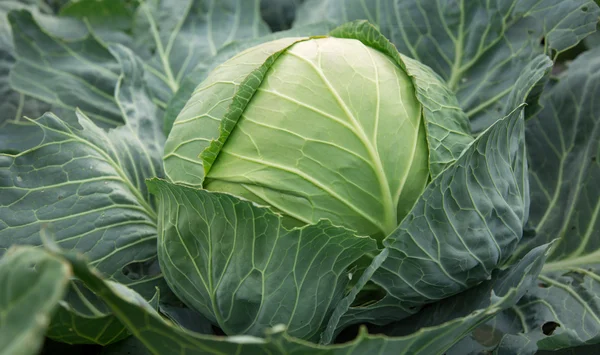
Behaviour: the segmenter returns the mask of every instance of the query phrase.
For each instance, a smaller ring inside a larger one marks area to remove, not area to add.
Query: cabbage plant
[[[285,323],[290,334],[315,341],[324,330],[326,319],[345,295],[354,288],[361,298],[386,291],[402,300],[391,307],[379,302],[377,307],[396,308],[397,313],[408,316],[433,299],[444,299],[492,277],[491,271],[506,260],[520,239],[528,210],[527,181],[521,134],[511,132],[506,159],[492,163],[493,152],[485,153],[490,140],[502,139],[486,133],[476,142],[469,133],[467,118],[445,83],[429,68],[398,53],[394,46],[372,25],[360,21],[341,26],[326,36],[278,39],[247,49],[218,66],[194,90],[175,122],[165,144],[164,164],[166,177],[172,184],[154,180],[149,187],[159,198],[159,213],[165,216],[159,238],[158,256],[167,282],[178,297],[231,334],[260,334],[268,324]],[[382,254],[390,254],[381,267],[392,275],[377,271],[367,285],[351,278],[366,272],[370,263],[378,263],[375,239],[386,247]],[[492,188],[475,198],[464,193],[474,183]],[[300,262],[307,268],[300,280],[290,275]],[[506,118],[507,132],[518,129],[520,122]],[[385,286],[381,278],[393,279],[393,287]],[[495,215],[502,215],[503,224],[495,226]],[[322,295],[309,301],[301,301],[315,293]],[[347,278],[338,276],[346,270],[353,270]],[[224,260],[210,259],[215,255],[226,255]],[[228,294],[227,299],[214,298],[219,293]],[[295,290],[294,296],[285,296],[290,288]],[[329,338],[338,332],[331,329]]]
[[[596,30],[600,9],[594,0],[472,0],[268,0],[28,1],[0,1],[0,354],[62,354],[66,353],[145,354],[529,354],[566,349],[574,353],[595,353],[600,337],[599,189],[600,115],[600,55]]]

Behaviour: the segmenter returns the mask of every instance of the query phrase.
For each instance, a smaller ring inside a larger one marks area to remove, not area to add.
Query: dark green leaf
[[[262,335],[266,328],[285,323],[290,334],[307,339],[318,338],[333,308],[342,297],[348,281],[348,269],[359,257],[376,250],[376,241],[365,237],[358,237],[351,231],[324,222],[299,229],[287,230],[282,225],[281,217],[267,209],[230,195],[189,188],[153,179],[149,185],[158,195],[160,220],[159,257],[166,278],[174,292],[190,307],[197,310],[216,323],[229,335],[240,334]]]
[[[305,1],[303,0],[261,0],[261,16],[273,31],[280,31],[289,29],[294,21],[297,7]]]
[[[532,354],[538,349],[555,349],[600,342],[600,241],[600,161],[600,108],[598,98],[600,94],[600,47],[583,54],[570,64],[569,69],[561,78],[542,98],[543,110],[533,119],[528,122],[526,134],[531,173],[531,191],[532,203],[528,228],[532,235],[522,246],[518,255],[532,247],[554,239],[558,239],[538,281],[538,285],[509,314],[518,320],[516,331],[525,333],[506,337],[501,344],[501,351],[512,351],[519,348],[522,353]]]
[[[531,209],[528,229],[535,231],[535,236],[529,239],[521,249],[527,249],[557,238],[559,239],[546,270],[561,270],[573,263],[580,265],[597,263],[600,252],[600,241],[596,237],[600,231],[600,189],[597,182],[600,177],[600,109],[597,98],[600,93],[600,48],[585,53],[571,64],[568,71],[556,85],[543,96],[542,103],[544,108],[535,119],[528,121],[526,134],[531,174],[531,199],[536,202]]]
[[[269,29],[260,17],[260,0],[204,0],[200,1],[184,0],[150,0],[142,2],[137,11],[134,22],[133,35],[136,53],[145,61],[148,78],[155,97],[165,105],[179,88],[181,84],[189,74],[205,63],[206,59],[215,56],[220,48],[236,40],[249,40],[269,33]]]
[[[585,38],[584,41],[585,44],[588,49],[597,48],[595,47],[600,47],[600,31],[598,31],[598,27],[600,24],[597,27],[597,28],[596,32]]]
[[[474,306],[467,303],[456,302],[456,306],[467,314],[459,321],[446,322],[437,327],[425,328],[418,332],[408,336],[398,337],[388,337],[380,335],[369,335],[362,329],[356,339],[348,343],[332,346],[319,346],[293,338],[286,333],[282,327],[268,331],[265,339],[250,336],[222,337],[200,335],[185,331],[166,322],[142,299],[132,291],[122,286],[104,281],[78,256],[70,254],[61,254],[72,263],[74,272],[88,287],[101,296],[119,318],[153,354],[167,354],[176,353],[184,355],[201,354],[274,354],[358,355],[375,353],[385,355],[426,355],[437,354],[451,344],[451,340],[444,339],[444,335],[449,331],[456,335],[462,331],[466,332],[472,325],[489,317],[503,307],[515,301],[525,290],[528,283],[543,264],[546,247],[540,247],[533,251],[519,264],[505,271],[498,273],[494,290],[504,294],[500,295],[488,293],[488,300],[493,302],[487,308],[468,313],[468,308]],[[489,285],[485,283],[477,292],[484,292]],[[142,351],[133,354],[144,354]]]
[[[7,15],[11,10],[22,9],[36,10],[34,7],[17,1],[2,1],[0,5],[0,99],[0,143],[0,152],[21,151],[36,145],[41,141],[42,131],[36,126],[26,121],[22,116],[37,118],[50,108],[49,105],[13,90],[9,82],[9,71],[16,62],[11,28],[9,24]]]
[[[88,20],[92,25],[101,26],[108,25],[112,28],[116,29],[129,30],[132,24],[132,19],[133,13],[131,7],[131,3],[126,1],[100,0],[71,0],[60,9],[60,15],[78,18]]]
[[[504,270],[495,270],[490,280],[484,282],[464,292],[427,306],[420,312],[404,320],[379,329],[385,334],[395,336],[414,336],[422,329],[432,329],[432,333],[440,335],[435,342],[429,341],[435,336],[423,337],[418,340],[423,343],[422,352],[426,354],[442,354],[452,345],[486,320],[492,318],[496,313],[514,306],[529,290],[534,284],[548,254],[549,244],[533,250],[516,264]]]
[[[507,103],[504,114],[509,115],[510,111],[522,104],[526,103],[527,105],[524,110],[524,118],[527,119],[539,112],[541,107],[538,101],[546,83],[547,83],[548,75],[552,67],[552,61],[545,55],[539,55],[532,60],[523,70],[507,99]]]
[[[0,260],[0,355],[32,355],[37,354],[43,344],[44,334],[50,321],[51,316],[55,308],[65,293],[71,273],[70,265],[61,258],[51,255],[40,249],[17,247],[9,250]]]
[[[13,30],[17,62],[11,70],[10,79],[11,86],[20,92],[48,103],[65,111],[63,116],[71,121],[72,113],[78,108],[95,122],[105,127],[113,127],[123,123],[123,118],[114,93],[119,77],[119,64],[106,47],[90,33],[83,22],[69,18],[55,18],[47,19],[43,28],[28,11],[11,11],[8,17]]]
[[[147,177],[162,176],[161,153],[164,139],[156,110],[145,90],[141,63],[127,48],[116,46],[110,49],[121,63],[122,73],[118,78],[115,96],[120,114],[126,121],[126,125],[108,132],[99,128],[84,115],[78,111],[79,127],[71,126],[52,114],[46,114],[34,122],[44,131],[44,140],[39,146],[16,155],[0,154],[0,252],[15,244],[41,245],[40,230],[44,226],[62,248],[78,250],[90,258],[91,263],[111,279],[131,286],[148,298],[154,295],[156,286],[163,283],[156,260],[156,212],[144,181]],[[71,293],[71,300],[81,300],[82,307],[74,306],[77,312],[85,314],[93,312],[87,304],[92,303],[94,308],[102,307],[89,297]],[[94,338],[89,329],[89,318],[83,320],[87,339]],[[122,329],[105,337],[116,340]],[[103,318],[105,312],[100,311],[95,318]],[[107,323],[114,324],[114,319]]]
[[[85,22],[89,29],[101,42],[108,43],[119,43],[133,48],[133,39],[130,34],[133,26],[133,17],[135,9],[138,5],[138,1],[91,0],[69,0],[59,11],[61,17],[70,17],[79,19]]]

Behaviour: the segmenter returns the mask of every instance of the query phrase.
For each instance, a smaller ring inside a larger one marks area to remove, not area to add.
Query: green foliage
[[[12,247],[0,261],[0,282],[2,289],[0,296],[0,355],[24,355],[37,353],[43,344],[43,337],[54,309],[66,292],[69,279],[72,275],[70,265],[60,258],[50,255],[42,250],[28,247]]]
[[[153,354],[166,354],[174,352],[185,354],[228,354],[232,353],[249,354],[362,354],[374,351],[383,354],[420,354],[441,353],[446,349],[459,337],[498,310],[511,305],[525,292],[543,264],[547,246],[536,248],[519,263],[508,269],[497,273],[487,282],[454,299],[450,299],[434,312],[444,314],[439,320],[443,321],[449,318],[454,320],[433,327],[425,325],[420,331],[408,336],[390,337],[368,335],[364,329],[360,331],[358,337],[351,342],[343,345],[321,346],[297,339],[289,335],[283,325],[267,330],[265,339],[246,335],[226,338],[202,335],[181,329],[162,318],[139,294],[119,284],[103,280],[96,270],[90,269],[88,261],[76,254],[59,252],[55,246],[50,246],[57,257],[70,264],[75,275],[85,283],[87,287],[101,297],[117,316],[136,336],[141,343]],[[132,351],[136,354],[146,354],[145,349],[140,349],[138,343],[129,341],[111,346],[116,351]],[[432,342],[431,339],[445,334],[445,341]],[[463,302],[465,299],[476,299],[478,302]],[[110,354],[112,350],[108,349],[105,353]]]
[[[584,354],[596,352],[600,339],[600,104],[600,56],[597,1],[587,0],[138,0],[8,0],[0,3],[0,354],[368,354]]]

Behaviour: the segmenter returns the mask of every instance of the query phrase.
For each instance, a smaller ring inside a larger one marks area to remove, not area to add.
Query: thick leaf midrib
[[[473,100],[476,100],[480,98],[479,94],[481,90],[489,81],[489,77],[495,73],[494,70],[498,67],[508,63],[515,58],[511,57],[508,57],[503,60],[498,62],[495,67],[490,70],[486,71],[485,75],[480,79],[476,86],[471,89],[469,94],[461,98],[460,101],[463,106],[467,107],[471,105]],[[487,99],[484,103],[488,103],[490,105],[494,103],[492,100],[497,98],[498,100],[504,96],[499,96],[504,93],[508,94],[512,90],[512,86],[510,89],[506,89],[500,92],[491,98]],[[522,46],[512,55],[516,55],[515,56],[528,47]],[[476,106],[477,110],[482,111],[486,107],[482,107],[483,103]]]
[[[454,42],[455,46],[455,54],[452,67],[450,76],[448,80],[448,85],[452,91],[456,92],[459,81],[461,78],[463,70],[462,65],[464,45],[464,36],[465,14],[464,1],[459,1],[460,17],[459,21],[458,36]]]
[[[25,96],[23,93],[18,93],[19,97],[19,100],[17,109],[15,113],[15,115],[12,122],[14,124],[20,123],[22,119],[22,112],[24,108],[25,98],[24,100]],[[9,120],[8,119],[5,123],[0,125],[0,129],[1,128],[3,127],[11,121]]]
[[[169,60],[166,53],[161,40],[156,24],[147,4],[142,4],[142,8],[145,14],[150,25],[150,30],[155,43],[157,47],[157,51],[164,71],[167,79],[166,83],[173,92],[177,92],[179,86],[174,77],[170,65]]]
[[[501,99],[507,95],[512,91],[512,87],[506,88],[508,89],[503,90],[494,96],[486,100],[474,107],[465,112],[468,117],[472,117],[478,113],[484,110],[488,107],[496,103]]]
[[[125,283],[123,282],[121,283],[131,288],[135,288],[136,285],[152,282],[155,285],[154,281],[161,280],[163,280],[164,276],[162,272],[153,276],[147,277],[137,280],[132,280],[130,283],[129,281]]]
[[[55,41],[59,46],[75,58],[95,68],[99,71],[107,75],[112,79],[117,79],[118,75],[106,68],[96,64],[81,56],[76,52],[72,50],[61,41]],[[35,48],[39,55],[43,58],[43,51],[38,47],[38,43],[34,41],[30,40],[30,36],[22,35],[27,32],[18,32],[21,34],[21,38]],[[26,57],[22,57],[21,55],[18,55],[19,60],[22,60],[33,64],[33,62]],[[51,36],[45,33],[39,25],[37,25],[39,29],[47,35],[51,37]],[[66,73],[76,79],[81,79],[74,76],[70,73]],[[47,68],[53,71],[52,67],[46,62],[48,66]],[[84,39],[87,39],[91,36],[88,34]]]
[[[214,5],[215,3],[214,1],[210,1],[210,5],[209,10],[206,15],[207,19],[207,26],[206,24],[207,31],[207,35],[206,35],[209,46],[211,53],[212,56],[216,55],[217,51],[213,36],[212,29],[212,13],[214,9]]]
[[[419,55],[418,54],[413,47],[409,45],[412,41],[410,41],[405,30],[405,28],[401,19],[400,16],[399,2],[394,0],[393,4],[395,17],[398,24],[397,28],[398,28],[401,34],[402,38],[407,45],[406,47],[410,52],[412,58],[420,61]]]
[[[187,6],[183,16],[182,15],[173,29],[170,36],[165,49],[165,54],[170,57],[173,46],[177,37],[180,33],[182,27],[188,17],[189,14],[193,5],[193,0],[188,2],[188,6]],[[179,78],[179,72],[178,75]]]
[[[476,54],[467,62],[463,64],[459,64],[457,67],[457,74],[456,85],[450,89],[457,92],[460,81],[457,79],[461,79],[465,71],[469,70],[478,62],[479,58],[498,43],[504,39],[503,35],[506,31],[505,29],[512,26],[512,24],[507,24],[507,20],[516,5],[517,1],[512,1],[510,8],[507,12],[507,16],[502,19],[503,26],[501,31],[502,35],[499,35],[486,46],[484,44],[491,27],[490,25],[486,25],[485,30],[480,39]],[[460,50],[463,51],[464,41],[464,2],[467,0],[461,0],[461,23],[459,28],[461,41]],[[492,104],[492,99],[498,100],[509,92],[510,90],[506,94],[502,95],[498,94],[493,98],[486,101]],[[526,15],[523,15],[516,20],[526,17]],[[454,70],[451,74],[454,75]],[[462,55],[461,60],[462,62]]]
[[[234,23],[231,27],[229,35],[225,41],[221,44],[221,48],[222,47],[229,43],[233,40],[234,36],[237,31],[238,30],[241,17],[240,14],[241,9],[239,0],[235,4]],[[260,15],[254,14],[254,18],[260,18]],[[255,5],[260,4],[255,0],[253,0]],[[216,50],[212,55],[216,55]]]
[[[123,183],[127,186],[129,190],[135,197],[137,201],[147,214],[152,220],[156,220],[157,216],[154,210],[145,199],[138,188],[130,181],[126,173],[122,169],[120,165],[115,161],[105,152],[101,149],[92,143],[85,140],[80,140],[85,144],[96,151],[107,159],[107,161],[115,170],[121,179]],[[114,151],[115,147],[112,145],[112,141],[109,140]]]
[[[589,221],[588,226],[584,235],[580,243],[580,246],[570,255],[574,256],[581,255],[585,250],[592,234],[595,229],[596,223],[600,214],[600,200],[599,198],[594,209],[591,220]]]
[[[549,261],[545,263],[543,268],[543,272],[551,272],[563,270],[568,270],[572,268],[577,267],[588,265],[600,264],[600,249],[588,254],[575,256],[571,256],[555,261]]]

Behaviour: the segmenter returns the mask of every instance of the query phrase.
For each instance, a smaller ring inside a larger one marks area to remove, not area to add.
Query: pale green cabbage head
[[[322,219],[380,239],[394,230],[410,210],[430,180],[428,141],[423,107],[418,99],[414,81],[394,58],[355,39],[328,37],[313,38],[287,38],[262,44],[239,54],[216,68],[197,88],[175,122],[165,149],[165,171],[171,180],[213,191],[226,192],[268,206],[282,214],[288,226],[313,224]]]

